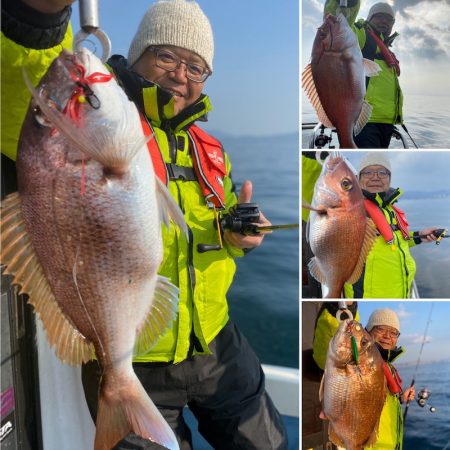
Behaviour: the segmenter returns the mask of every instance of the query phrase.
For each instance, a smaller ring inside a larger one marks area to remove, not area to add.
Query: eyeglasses
[[[375,326],[371,329],[374,331],[379,334],[386,335],[390,338],[397,338],[401,335],[400,334],[397,330],[391,329],[381,326]]]
[[[205,81],[211,73],[208,69],[198,64],[186,62],[173,53],[166,49],[152,46],[147,48],[156,55],[156,65],[160,68],[167,71],[172,72],[178,69],[182,63],[186,65],[186,77],[193,82],[200,83]]]
[[[377,170],[373,171],[369,170],[370,171],[365,171],[361,172],[361,176],[368,178],[372,178],[375,174],[377,174],[379,178],[385,178],[390,175],[390,172],[386,170]]]

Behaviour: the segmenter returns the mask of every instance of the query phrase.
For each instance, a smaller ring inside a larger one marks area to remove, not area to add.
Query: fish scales
[[[33,94],[34,99],[27,114],[19,144],[17,167],[20,197],[7,199],[8,205],[17,201],[21,211],[20,216],[31,239],[31,251],[36,253],[36,265],[29,268],[39,275],[18,279],[30,293],[30,300],[43,321],[50,343],[54,344],[58,356],[71,364],[88,360],[93,346],[103,374],[100,392],[96,427],[95,450],[107,450],[132,431],[152,441],[158,442],[170,449],[179,449],[175,436],[146,393],[132,369],[133,352],[139,333],[145,334],[147,345],[153,345],[176,316],[178,289],[157,274],[163,255],[161,232],[161,220],[169,221],[162,211],[167,210],[180,228],[185,229],[184,217],[163,185],[156,179],[136,108],[97,58],[84,48],[76,57],[65,51],[56,59]],[[90,95],[89,90],[76,94],[82,83],[88,84],[95,97],[89,99],[97,108],[79,99],[80,94]],[[153,314],[157,314],[159,326],[145,322]],[[2,263],[14,267],[19,264],[13,260],[4,261],[2,250]],[[6,248],[5,255],[13,253]],[[40,270],[45,276],[39,279]]]
[[[367,254],[370,250],[376,237],[375,230],[371,222],[367,220],[363,200],[362,191],[355,176],[342,157],[329,157],[324,162],[321,174],[315,185],[309,224],[308,238],[314,257],[309,264],[310,271],[317,280],[329,288],[327,298],[340,298],[345,282],[356,282],[360,277]]]
[[[348,450],[361,450],[369,447],[376,442],[380,416],[386,397],[387,390],[383,367],[383,361],[373,339],[357,321],[344,320],[329,345],[324,376],[321,388],[321,394],[324,414],[330,422],[330,438],[337,446],[343,446]],[[351,342],[351,336],[355,336],[358,352],[358,365],[356,363]]]

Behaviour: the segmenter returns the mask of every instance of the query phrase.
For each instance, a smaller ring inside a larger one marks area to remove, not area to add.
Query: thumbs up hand
[[[226,242],[235,247],[240,248],[244,248],[249,249],[257,247],[261,244],[264,238],[265,233],[261,233],[257,235],[253,236],[247,236],[240,233],[232,232],[229,230],[225,230],[224,234],[224,238]],[[243,184],[240,190],[238,198],[238,204],[245,203],[250,203],[252,196],[252,184],[250,180],[246,180]],[[270,226],[271,224],[266,218],[260,210],[260,216],[258,224],[262,226]]]

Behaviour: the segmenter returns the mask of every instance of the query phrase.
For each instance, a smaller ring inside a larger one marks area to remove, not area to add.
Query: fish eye
[[[39,125],[43,127],[50,127],[54,126],[52,124],[42,112],[41,108],[37,105],[33,108],[34,118]]]
[[[353,184],[350,179],[346,178],[344,178],[341,182],[341,186],[344,191],[348,191],[352,189],[353,185]]]

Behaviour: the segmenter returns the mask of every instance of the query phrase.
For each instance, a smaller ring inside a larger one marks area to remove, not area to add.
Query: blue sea
[[[276,230],[265,237],[263,245],[237,260],[238,270],[228,296],[231,316],[248,339],[263,363],[298,368],[299,342],[299,229]],[[241,183],[247,179],[253,181],[253,196],[251,201],[257,203],[264,214],[273,225],[292,223],[298,223],[299,206],[298,201],[299,183],[298,134],[266,137],[241,137],[219,136],[232,162],[232,175],[239,191]]]
[[[420,407],[416,401],[410,403],[404,427],[404,450],[446,450],[450,449],[450,361],[448,362],[441,362],[419,365],[415,378],[415,386],[417,394],[421,389],[426,388],[431,392],[429,399],[424,407]],[[398,369],[403,381],[404,386],[410,386],[415,369],[415,365],[406,367],[398,365]],[[432,413],[430,407],[436,408],[436,412]]]
[[[449,274],[450,260],[450,239],[442,239],[439,245],[432,244],[422,244],[411,249],[411,253],[416,262],[416,281],[419,292],[420,298],[450,298],[450,278]],[[444,198],[418,199],[401,199],[401,207],[407,214],[409,224],[411,230],[418,230],[433,226],[440,226],[450,229],[450,198]]]
[[[450,102],[450,98],[447,94],[438,96],[405,94],[404,111],[404,122],[412,138],[420,149],[446,149],[450,148],[450,118],[448,106]],[[302,97],[302,123],[317,121],[317,117],[312,107],[304,95]],[[302,131],[302,148],[308,148],[309,138],[312,130]],[[392,139],[390,148],[403,148],[402,142]],[[404,134],[408,142],[409,148],[414,148],[414,144],[398,125],[399,130]]]

